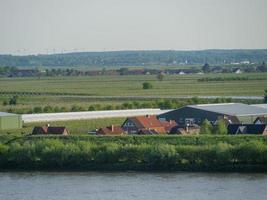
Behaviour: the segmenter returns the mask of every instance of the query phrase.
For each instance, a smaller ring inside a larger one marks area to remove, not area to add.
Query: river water
[[[170,200],[174,199],[189,200],[262,200],[267,199],[267,174],[239,174],[207,173],[137,173],[133,172],[125,173],[84,173],[74,172],[70,173],[32,172],[34,173],[15,172],[9,173],[3,171],[0,175],[0,200],[91,200],[131,200],[135,199],[142,200]]]

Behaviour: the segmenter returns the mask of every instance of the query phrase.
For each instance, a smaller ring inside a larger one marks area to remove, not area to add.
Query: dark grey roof
[[[227,126],[228,132],[228,134],[263,134],[265,130],[267,125],[263,124],[231,124]]]
[[[193,105],[187,106],[192,108],[199,109],[214,112],[223,114],[228,115],[237,116],[241,116],[260,115],[267,115],[267,109],[259,107],[253,106],[248,105],[239,103],[225,103],[221,104],[209,104]]]
[[[0,117],[5,116],[15,116],[17,114],[3,112],[0,112]]]

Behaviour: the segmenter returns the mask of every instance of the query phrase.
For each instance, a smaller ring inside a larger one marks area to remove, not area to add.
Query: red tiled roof
[[[97,134],[102,135],[120,135],[124,134],[124,130],[119,126],[110,125],[112,126],[104,127],[100,128],[97,132]]]
[[[160,121],[163,127],[165,128],[166,132],[168,132],[169,133],[173,127],[174,128],[176,125],[177,127],[177,123],[173,120],[169,121]]]
[[[142,129],[147,128],[147,129],[149,128],[162,127],[162,125],[160,121],[159,121],[155,115],[150,115],[146,116],[140,116],[128,118],[133,122],[134,122],[138,129]]]

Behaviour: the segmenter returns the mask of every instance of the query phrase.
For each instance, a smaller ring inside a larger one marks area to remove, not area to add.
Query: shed
[[[21,115],[11,113],[1,112],[0,113],[0,130],[7,130],[14,129],[18,129],[22,128],[22,120]]]
[[[209,120],[214,125],[219,118],[224,118],[233,119],[237,118],[239,120],[234,120],[231,122],[237,121],[240,123],[253,123],[256,118],[260,116],[267,116],[267,109],[259,107],[252,106],[240,103],[225,103],[221,104],[209,104],[191,105],[187,106],[168,112],[158,115],[159,120],[174,120],[180,125],[184,125],[189,126],[194,124],[201,125],[205,119]]]

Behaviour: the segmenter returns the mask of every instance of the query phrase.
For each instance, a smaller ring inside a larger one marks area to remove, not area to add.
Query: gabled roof
[[[124,134],[124,130],[119,126],[110,125],[112,126],[104,127],[100,128],[97,132],[97,134],[104,135],[119,135]]]
[[[135,124],[138,129],[146,129],[158,127],[162,127],[162,125],[160,121],[159,121],[155,115],[145,115],[147,116],[143,116],[131,117],[127,119],[130,120]]]
[[[231,124],[227,127],[229,135],[230,134],[263,134],[265,130],[267,125],[263,124]]]
[[[40,127],[34,127],[33,132],[32,130],[32,134],[68,134],[68,129],[67,131],[66,127],[55,127],[44,126]]]
[[[267,115],[267,109],[259,107],[253,106],[248,105],[240,103],[224,103],[220,104],[209,104],[191,105],[187,106],[187,107],[214,112],[226,115],[237,116],[242,116],[261,115]]]
[[[47,129],[48,134],[63,134],[66,130],[68,132],[66,128],[64,127],[48,127],[48,131]]]
[[[162,125],[165,129],[165,130],[168,134],[172,129],[173,128],[178,125],[174,120],[166,121],[165,120],[163,121],[160,120],[160,121]]]
[[[254,122],[255,124],[257,120],[258,122],[258,120],[263,124],[267,124],[267,117],[259,117],[257,118],[256,119]]]

